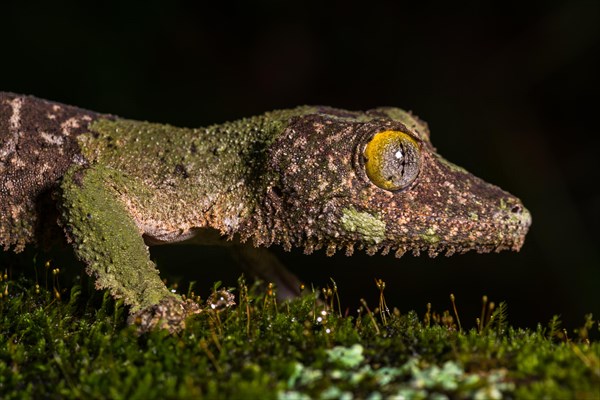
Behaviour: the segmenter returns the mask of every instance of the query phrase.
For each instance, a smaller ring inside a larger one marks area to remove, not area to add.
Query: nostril
[[[522,207],[518,205],[517,205],[513,207],[512,206],[511,211],[513,213],[521,213],[522,209]]]

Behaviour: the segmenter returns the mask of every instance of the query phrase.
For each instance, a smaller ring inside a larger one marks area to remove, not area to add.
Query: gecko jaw
[[[414,257],[426,253],[431,259],[442,253],[447,257],[456,254],[462,254],[474,250],[478,253],[500,252],[504,250],[519,251],[524,243],[525,237],[531,224],[531,217],[527,209],[523,208],[519,212],[519,216],[503,222],[481,222],[474,224],[468,231],[473,234],[473,239],[467,240],[461,235],[452,240],[443,240],[433,243],[427,243],[421,239],[417,240],[406,238],[402,241],[385,240],[380,243],[365,243],[358,240],[341,240],[337,241],[320,237],[306,237],[299,243],[288,243],[283,245],[288,250],[294,247],[302,247],[306,255],[325,248],[326,255],[331,256],[342,250],[346,256],[351,256],[357,251],[363,251],[369,255],[386,255],[393,253],[397,259],[410,251]],[[496,236],[485,236],[487,232],[496,232]]]

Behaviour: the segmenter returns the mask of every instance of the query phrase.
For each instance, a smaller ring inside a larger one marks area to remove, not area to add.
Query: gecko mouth
[[[385,238],[377,242],[371,241],[364,241],[357,237],[338,238],[335,241],[316,236],[306,238],[302,246],[306,255],[318,250],[324,249],[329,257],[339,251],[343,251],[348,257],[356,251],[364,251],[369,255],[379,254],[384,255],[393,253],[398,258],[409,252],[416,256],[424,253],[433,258],[440,254],[448,256],[474,251],[480,253],[499,252],[505,250],[519,251],[524,243],[525,237],[531,224],[531,213],[520,204],[508,210],[498,211],[503,215],[495,215],[492,221],[479,221],[472,218],[462,221],[459,225],[463,229],[437,230],[432,228],[436,226],[436,220],[432,218],[417,231],[416,235],[405,235],[397,227],[387,234]]]

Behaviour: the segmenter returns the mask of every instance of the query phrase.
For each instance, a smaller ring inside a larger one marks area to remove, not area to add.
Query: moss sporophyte
[[[99,288],[104,288],[129,306],[132,321],[144,332],[159,324],[173,332],[183,328],[186,315],[200,312],[198,305],[167,290],[149,256],[147,245],[187,241],[235,246],[240,257],[264,280],[275,284],[281,297],[298,296],[300,281],[263,249],[273,244],[303,248],[306,253],[323,248],[330,255],[341,249],[349,255],[356,249],[374,253],[426,252],[432,256],[472,250],[483,252],[520,249],[531,222],[530,214],[516,197],[444,160],[432,146],[427,125],[413,115],[397,108],[379,108],[360,113],[327,107],[297,107],[194,130],[119,118],[26,96],[0,92],[0,246],[20,252],[28,243],[39,243],[46,227],[57,222]]]

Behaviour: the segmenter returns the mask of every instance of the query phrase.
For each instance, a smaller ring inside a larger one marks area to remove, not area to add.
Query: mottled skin
[[[47,223],[59,222],[99,288],[107,288],[131,306],[132,317],[146,328],[160,324],[173,330],[181,328],[185,315],[197,312],[197,307],[168,292],[148,254],[147,245],[194,239],[200,243],[251,240],[255,246],[303,247],[306,253],[324,247],[329,255],[342,248],[349,256],[355,248],[366,250],[369,254],[394,252],[398,257],[408,251],[434,256],[440,252],[520,250],[532,219],[518,199],[443,159],[431,144],[426,124],[409,113],[395,108],[381,108],[358,113],[326,107],[300,107],[200,129],[189,129],[122,119],[30,97],[0,92],[0,246],[20,252],[26,244],[37,242]],[[374,185],[365,172],[364,148],[376,133],[388,130],[409,134],[419,146],[420,166],[417,178],[407,187],[393,192]],[[294,278],[278,270],[277,261],[268,261],[258,268],[283,286],[295,284]],[[260,263],[256,252],[246,249],[238,252],[250,264]]]

